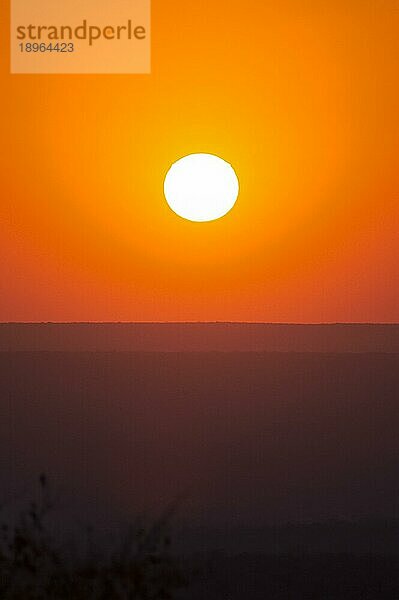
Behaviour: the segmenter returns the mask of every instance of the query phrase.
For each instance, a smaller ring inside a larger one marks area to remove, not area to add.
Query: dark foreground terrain
[[[399,599],[397,508],[398,496],[399,354],[382,352],[352,353],[207,352],[189,353],[93,352],[0,352],[1,409],[0,430],[0,480],[3,505],[14,506],[23,498],[36,474],[45,470],[61,493],[65,521],[91,522],[105,531],[142,513],[157,514],[175,500],[178,508],[174,525],[174,548],[194,572],[190,589],[183,597],[193,599],[254,600],[258,598],[305,599]]]
[[[202,571],[205,575],[194,580],[189,592],[182,592],[182,597],[192,600],[241,600],[245,598],[252,600],[372,600],[397,600],[399,591],[398,561],[393,557],[367,555],[357,556],[346,554],[327,554],[303,556],[293,555],[272,556],[261,554],[242,554],[230,557],[222,556],[213,558],[207,571]]]

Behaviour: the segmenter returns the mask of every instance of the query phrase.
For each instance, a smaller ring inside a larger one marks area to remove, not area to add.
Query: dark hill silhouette
[[[96,510],[98,494],[104,504],[124,513],[132,507],[159,511],[179,494],[185,495],[185,510],[199,525],[257,527],[274,522],[396,516],[398,494],[399,354],[259,353],[16,352],[0,354],[2,409],[0,424],[0,484],[4,491],[15,490],[33,473],[46,469],[50,476],[59,476],[69,489],[81,489],[81,498],[89,498]]]
[[[199,568],[197,580],[180,598],[190,600],[250,599],[315,600],[396,600],[399,596],[398,566],[399,378],[399,325],[137,324],[1,324],[0,329],[0,476],[1,504],[14,505],[33,476],[45,469],[56,487],[66,490],[64,507],[83,522],[104,528],[104,538],[114,522],[127,522],[138,513],[158,514],[177,497],[183,498],[173,537],[189,571]],[[62,525],[67,525],[70,514],[63,516]]]
[[[321,325],[246,323],[98,323],[36,324],[2,323],[0,327],[0,351],[33,351],[37,350],[60,351],[127,351],[170,352],[207,351],[308,352],[399,352],[399,324],[325,324]]]

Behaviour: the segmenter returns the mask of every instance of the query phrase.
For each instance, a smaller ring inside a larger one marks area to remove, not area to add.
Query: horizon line
[[[380,325],[395,326],[399,325],[399,321],[324,321],[326,322],[318,321],[311,322],[276,321],[272,322],[266,321],[222,321],[216,320],[214,321],[0,321],[0,326],[3,325],[214,325],[218,324],[223,325],[258,325],[313,326],[361,325],[378,326]]]

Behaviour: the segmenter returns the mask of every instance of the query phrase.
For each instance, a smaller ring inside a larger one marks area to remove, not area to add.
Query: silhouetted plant
[[[40,491],[40,501],[32,503],[21,512],[14,524],[4,523],[1,529],[0,554],[0,598],[6,600],[62,600],[66,599],[131,600],[171,600],[178,589],[185,586],[186,582],[178,563],[170,553],[171,541],[166,529],[170,516],[170,510],[149,528],[137,525],[130,527],[121,540],[117,548],[108,553],[91,552],[82,557],[77,553],[73,559],[51,536],[47,522],[48,515],[55,506],[45,475],[39,477]]]

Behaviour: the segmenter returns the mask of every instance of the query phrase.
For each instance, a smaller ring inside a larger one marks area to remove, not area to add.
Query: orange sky
[[[199,2],[153,0],[152,75],[9,75],[9,15],[2,3],[1,102],[0,321],[100,321],[217,320],[307,322],[342,321],[399,321],[399,235],[398,101],[399,15],[396,1],[344,0],[274,2],[226,0]],[[209,223],[193,223],[180,219],[168,207],[163,196],[163,178],[172,161],[191,152],[212,152],[232,163],[240,179],[241,191],[236,207],[223,219]]]

